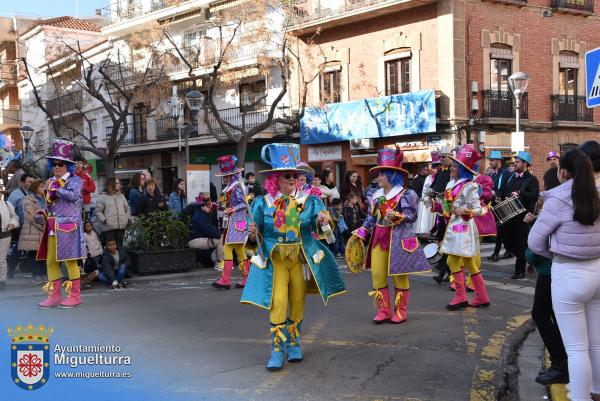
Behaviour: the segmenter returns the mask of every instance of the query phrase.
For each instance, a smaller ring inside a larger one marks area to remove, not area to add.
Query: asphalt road
[[[446,285],[439,286],[427,274],[411,278],[412,294],[407,323],[399,325],[386,324],[377,326],[370,323],[375,311],[367,294],[370,289],[370,276],[366,273],[354,275],[342,266],[348,292],[331,300],[326,308],[317,296],[308,296],[302,339],[305,360],[301,363],[287,364],[281,372],[271,373],[264,368],[270,351],[268,311],[239,303],[240,290],[218,291],[209,286],[219,273],[210,268],[179,275],[133,278],[128,289],[113,290],[97,287],[83,292],[84,306],[71,310],[38,310],[35,305],[42,297],[41,293],[22,278],[9,283],[9,289],[0,296],[0,324],[5,327],[20,323],[51,324],[57,331],[50,342],[66,345],[85,344],[112,344],[121,346],[124,354],[131,355],[133,378],[113,382],[73,381],[68,392],[60,396],[63,401],[87,399],[94,393],[108,399],[131,399],[130,393],[137,400],[330,400],[491,401],[501,374],[502,348],[509,336],[529,319],[534,279],[510,281],[514,259],[493,264],[484,262],[484,274],[488,281],[492,307],[452,312],[444,309],[452,294]],[[11,383],[6,362],[2,360],[0,389],[8,390],[9,399],[42,399],[60,380],[54,379],[41,389],[26,395]],[[0,346],[6,348],[9,341],[7,335]],[[481,253],[489,255],[488,244]]]

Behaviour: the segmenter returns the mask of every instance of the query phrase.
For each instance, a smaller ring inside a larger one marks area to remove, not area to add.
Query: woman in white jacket
[[[125,230],[132,219],[129,205],[121,191],[121,185],[119,180],[115,177],[107,179],[105,190],[99,197],[96,203],[96,207],[94,212],[99,222],[102,223],[102,233],[105,238],[109,236],[116,239],[118,247],[122,247]]]
[[[11,243],[11,231],[19,227],[19,220],[14,208],[12,205],[4,200],[0,200],[0,215],[1,219],[0,246],[0,291],[4,291],[6,286],[7,270],[7,256]],[[4,187],[0,186],[0,192],[4,193]]]

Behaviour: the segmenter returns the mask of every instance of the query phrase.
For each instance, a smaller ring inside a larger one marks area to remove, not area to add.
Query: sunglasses
[[[52,167],[64,167],[65,165],[65,163],[63,162],[55,162],[51,164],[54,166]]]
[[[288,180],[292,178],[295,180],[299,179],[298,178],[298,174],[296,173],[290,174],[292,173],[286,173],[281,176],[285,179]]]

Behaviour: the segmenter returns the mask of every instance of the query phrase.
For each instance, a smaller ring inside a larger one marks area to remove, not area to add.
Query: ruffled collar
[[[396,185],[386,194],[384,193],[384,189],[380,188],[373,194],[373,198],[375,199],[380,197],[385,196],[386,200],[389,200],[394,198],[404,189],[402,185]]]

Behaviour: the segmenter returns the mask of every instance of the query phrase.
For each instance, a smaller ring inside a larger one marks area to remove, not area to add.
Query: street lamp
[[[29,152],[29,144],[35,132],[34,129],[28,126],[24,126],[20,128],[20,132],[25,142],[25,153],[28,154]]]
[[[187,105],[191,111],[192,122],[192,126],[197,128],[198,124],[197,120],[197,116],[202,107],[204,100],[204,96],[201,92],[194,90],[188,92],[185,96],[185,100]],[[186,130],[185,135],[185,161],[186,165],[189,164],[189,130]]]
[[[508,78],[510,88],[515,98],[516,128],[516,132],[520,132],[520,103],[523,96],[526,92],[529,81],[529,75],[523,72],[516,72]]]

